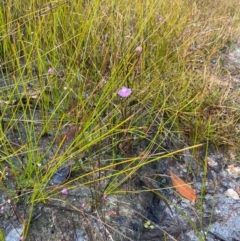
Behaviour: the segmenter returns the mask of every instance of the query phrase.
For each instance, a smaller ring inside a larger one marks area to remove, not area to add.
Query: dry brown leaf
[[[190,185],[187,184],[180,178],[171,171],[169,172],[171,180],[173,185],[180,194],[184,197],[193,202],[195,202],[197,198],[196,196],[196,192],[192,189]]]

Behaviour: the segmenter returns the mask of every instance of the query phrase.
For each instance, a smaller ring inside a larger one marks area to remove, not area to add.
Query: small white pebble
[[[216,166],[219,164],[211,158],[209,157],[207,157],[207,161],[209,166],[212,167]]]
[[[229,197],[230,197],[235,200],[238,200],[239,199],[239,195],[238,194],[235,190],[231,189],[229,189],[224,193]]]
[[[240,167],[237,166],[236,168],[234,165],[229,165],[227,169],[226,169],[231,177],[237,178],[240,177]]]

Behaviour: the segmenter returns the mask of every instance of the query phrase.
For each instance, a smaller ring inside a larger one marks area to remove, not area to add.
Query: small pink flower
[[[5,207],[4,209],[4,206],[1,206],[1,211],[4,211]]]
[[[143,52],[142,51],[142,47],[141,46],[137,46],[139,47],[136,47],[135,51],[139,53]]]
[[[51,68],[49,68],[48,73],[49,74],[53,74],[54,70]]]
[[[118,91],[118,95],[119,95],[124,98],[129,96],[131,94],[132,90],[131,89],[124,86]]]
[[[81,207],[84,208],[85,207],[85,203],[82,203]]]
[[[107,195],[104,194],[103,196],[103,200],[106,201],[107,201]]]
[[[158,19],[158,21],[160,24],[163,20],[164,19],[160,16]]]
[[[62,194],[67,195],[68,193],[68,192],[67,188],[64,188],[61,192]]]
[[[20,238],[21,241],[24,241],[24,237],[22,235]]]

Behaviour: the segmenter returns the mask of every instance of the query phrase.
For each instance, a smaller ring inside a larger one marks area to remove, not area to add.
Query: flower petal
[[[132,90],[131,89],[124,86],[118,91],[118,95],[119,95],[124,98],[129,96],[131,94]]]
[[[67,195],[68,193],[68,191],[65,187],[61,192],[62,194]]]

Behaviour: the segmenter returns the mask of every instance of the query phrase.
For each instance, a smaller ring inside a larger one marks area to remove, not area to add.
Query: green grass
[[[226,85],[221,87],[215,82],[227,75],[221,61],[221,50],[225,47],[231,47],[239,34],[239,22],[240,10],[237,0],[227,1],[186,1],[182,0],[166,1],[114,1],[89,0],[85,1],[18,1],[12,0],[0,5],[0,51],[1,71],[7,85],[1,88],[1,97],[0,104],[4,125],[1,126],[1,155],[0,165],[2,170],[7,165],[12,179],[6,186],[2,173],[1,187],[14,202],[18,200],[16,190],[25,190],[27,194],[25,201],[33,206],[38,202],[46,201],[60,190],[45,188],[55,171],[72,160],[76,170],[82,168],[88,169],[86,173],[64,184],[70,189],[78,187],[77,180],[85,185],[111,178],[112,182],[104,192],[108,195],[121,192],[120,185],[144,165],[184,150],[183,146],[169,153],[164,152],[154,153],[156,146],[160,149],[163,141],[159,136],[169,136],[178,137],[188,144],[190,150],[207,143],[219,146],[226,145],[233,147],[238,146],[239,103],[235,101],[237,93],[231,93]],[[149,145],[136,157],[125,147],[145,138],[149,140]],[[132,94],[125,100],[116,94],[123,85],[132,89]],[[42,135],[51,134],[54,138],[42,148]],[[80,166],[77,160],[85,155],[90,159],[88,166]],[[110,174],[100,177],[93,177],[95,173],[106,170]],[[13,141],[8,134],[13,132],[19,139]],[[24,231],[26,236],[30,224],[31,216]],[[110,155],[109,160],[100,160],[106,154]],[[150,135],[151,127],[155,127],[155,135]],[[135,51],[138,46],[142,47],[142,53]],[[214,67],[210,67],[213,60],[217,62]],[[54,69],[52,74],[48,73],[49,68]],[[98,165],[93,164],[97,159]],[[120,167],[113,171],[116,166]]]

